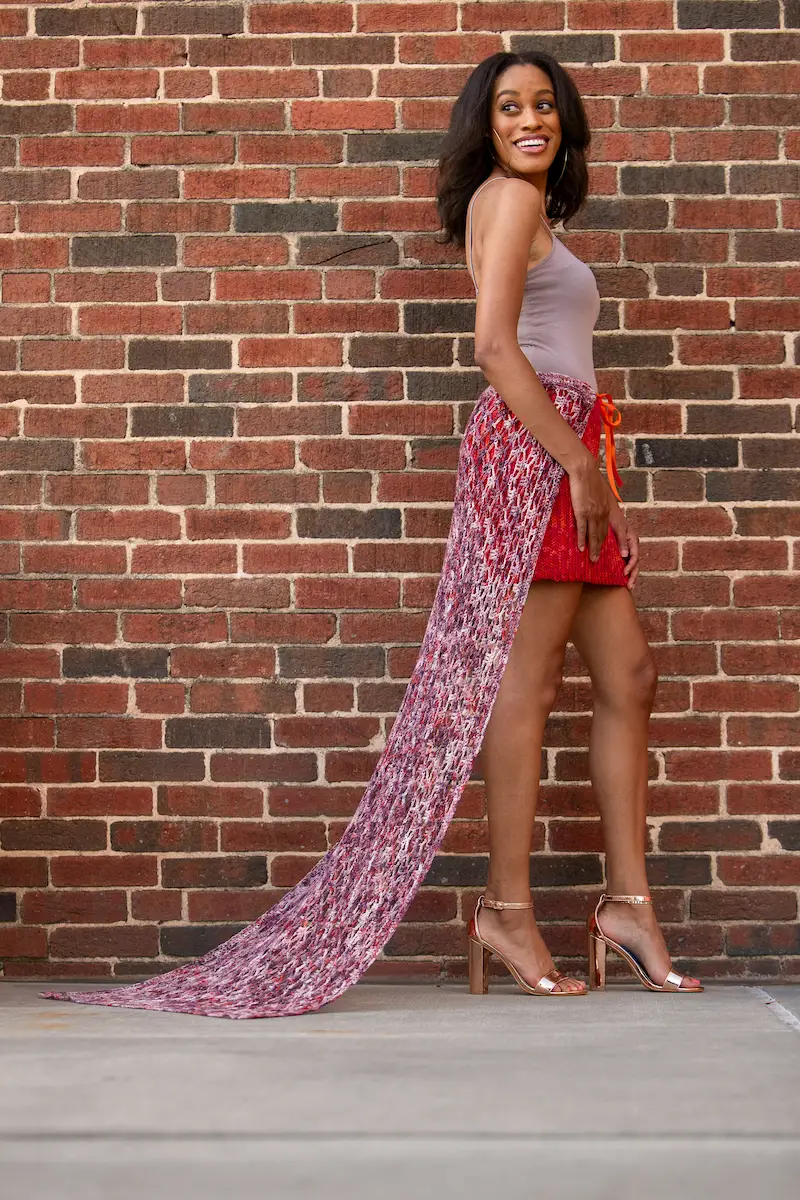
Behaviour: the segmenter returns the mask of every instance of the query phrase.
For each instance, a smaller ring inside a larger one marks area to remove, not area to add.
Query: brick
[[[231,346],[229,342],[208,340],[192,341],[185,339],[177,341],[161,341],[154,339],[133,339],[128,346],[128,368],[133,371],[156,370],[229,369],[231,365]]]
[[[677,0],[678,28],[687,29],[732,28],[777,28],[780,20],[779,5],[776,0]]]
[[[163,954],[173,957],[195,958],[213,949],[218,945],[228,940],[243,928],[243,924],[215,924],[207,926],[195,925],[188,927],[165,927],[160,930],[160,949]]]
[[[65,675],[77,677],[116,676],[142,678],[162,677],[168,674],[168,652],[157,649],[147,649],[143,650],[129,649],[120,650],[114,649],[102,650],[94,648],[75,647],[65,649],[63,667]]]
[[[110,845],[113,850],[125,853],[169,853],[214,852],[218,847],[218,837],[217,826],[212,822],[194,821],[190,822],[165,820],[135,820],[131,821],[112,821],[110,825]]]
[[[64,820],[46,819],[41,817],[35,820],[4,820],[0,826],[0,845],[5,850],[68,850],[80,849],[84,851],[105,849],[107,844],[106,822],[99,820]]]
[[[243,5],[226,3],[197,5],[163,4],[145,8],[143,33],[147,36],[170,36],[182,34],[197,35],[222,35],[241,34],[244,29]]]
[[[73,239],[72,265],[79,267],[129,267],[174,265],[176,261],[176,242],[173,236],[134,235],[111,237],[78,237]]]

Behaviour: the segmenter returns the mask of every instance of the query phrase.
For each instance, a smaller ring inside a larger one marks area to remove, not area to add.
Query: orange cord
[[[622,501],[617,487],[622,485],[622,481],[617,468],[614,435],[614,429],[620,425],[622,418],[621,414],[614,404],[612,396],[608,393],[598,393],[597,396],[601,403],[601,408],[605,438],[605,456],[606,470],[611,489],[617,500]]]

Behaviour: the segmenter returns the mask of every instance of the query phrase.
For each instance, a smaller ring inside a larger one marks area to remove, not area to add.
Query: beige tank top
[[[527,272],[517,330],[518,344],[537,372],[556,372],[583,380],[597,390],[593,359],[593,332],[600,310],[600,297],[594,275],[590,268],[567,249],[542,218],[552,240],[551,250]],[[478,290],[472,267],[472,205],[479,192],[489,183],[505,176],[493,176],[483,182],[471,196],[467,214],[467,265],[477,295]]]

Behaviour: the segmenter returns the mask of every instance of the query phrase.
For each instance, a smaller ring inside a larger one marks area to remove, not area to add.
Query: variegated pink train
[[[41,996],[86,1004],[171,1011],[237,1019],[293,1015],[319,1010],[355,983],[387,943],[426,875],[469,778],[489,720],[564,472],[491,387],[485,388],[472,411],[460,447],[453,511],[440,579],[418,658],[390,733],[360,803],[340,840],[297,885],[258,919],[193,962],[140,982],[94,991],[44,991]],[[587,382],[565,375],[540,371],[538,375],[560,412],[596,456],[598,450],[601,399]]]

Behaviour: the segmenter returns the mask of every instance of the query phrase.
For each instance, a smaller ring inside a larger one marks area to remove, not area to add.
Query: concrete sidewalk
[[[465,986],[358,984],[320,1013],[290,1018],[239,1021],[76,1005],[38,998],[46,984],[0,982],[0,1197],[4,1200],[261,1200],[314,1200],[519,1199],[698,1200],[790,1200],[800,1193],[800,987],[712,987],[700,996],[658,995],[623,986],[582,999],[535,998],[496,983],[487,997],[470,997]]]

